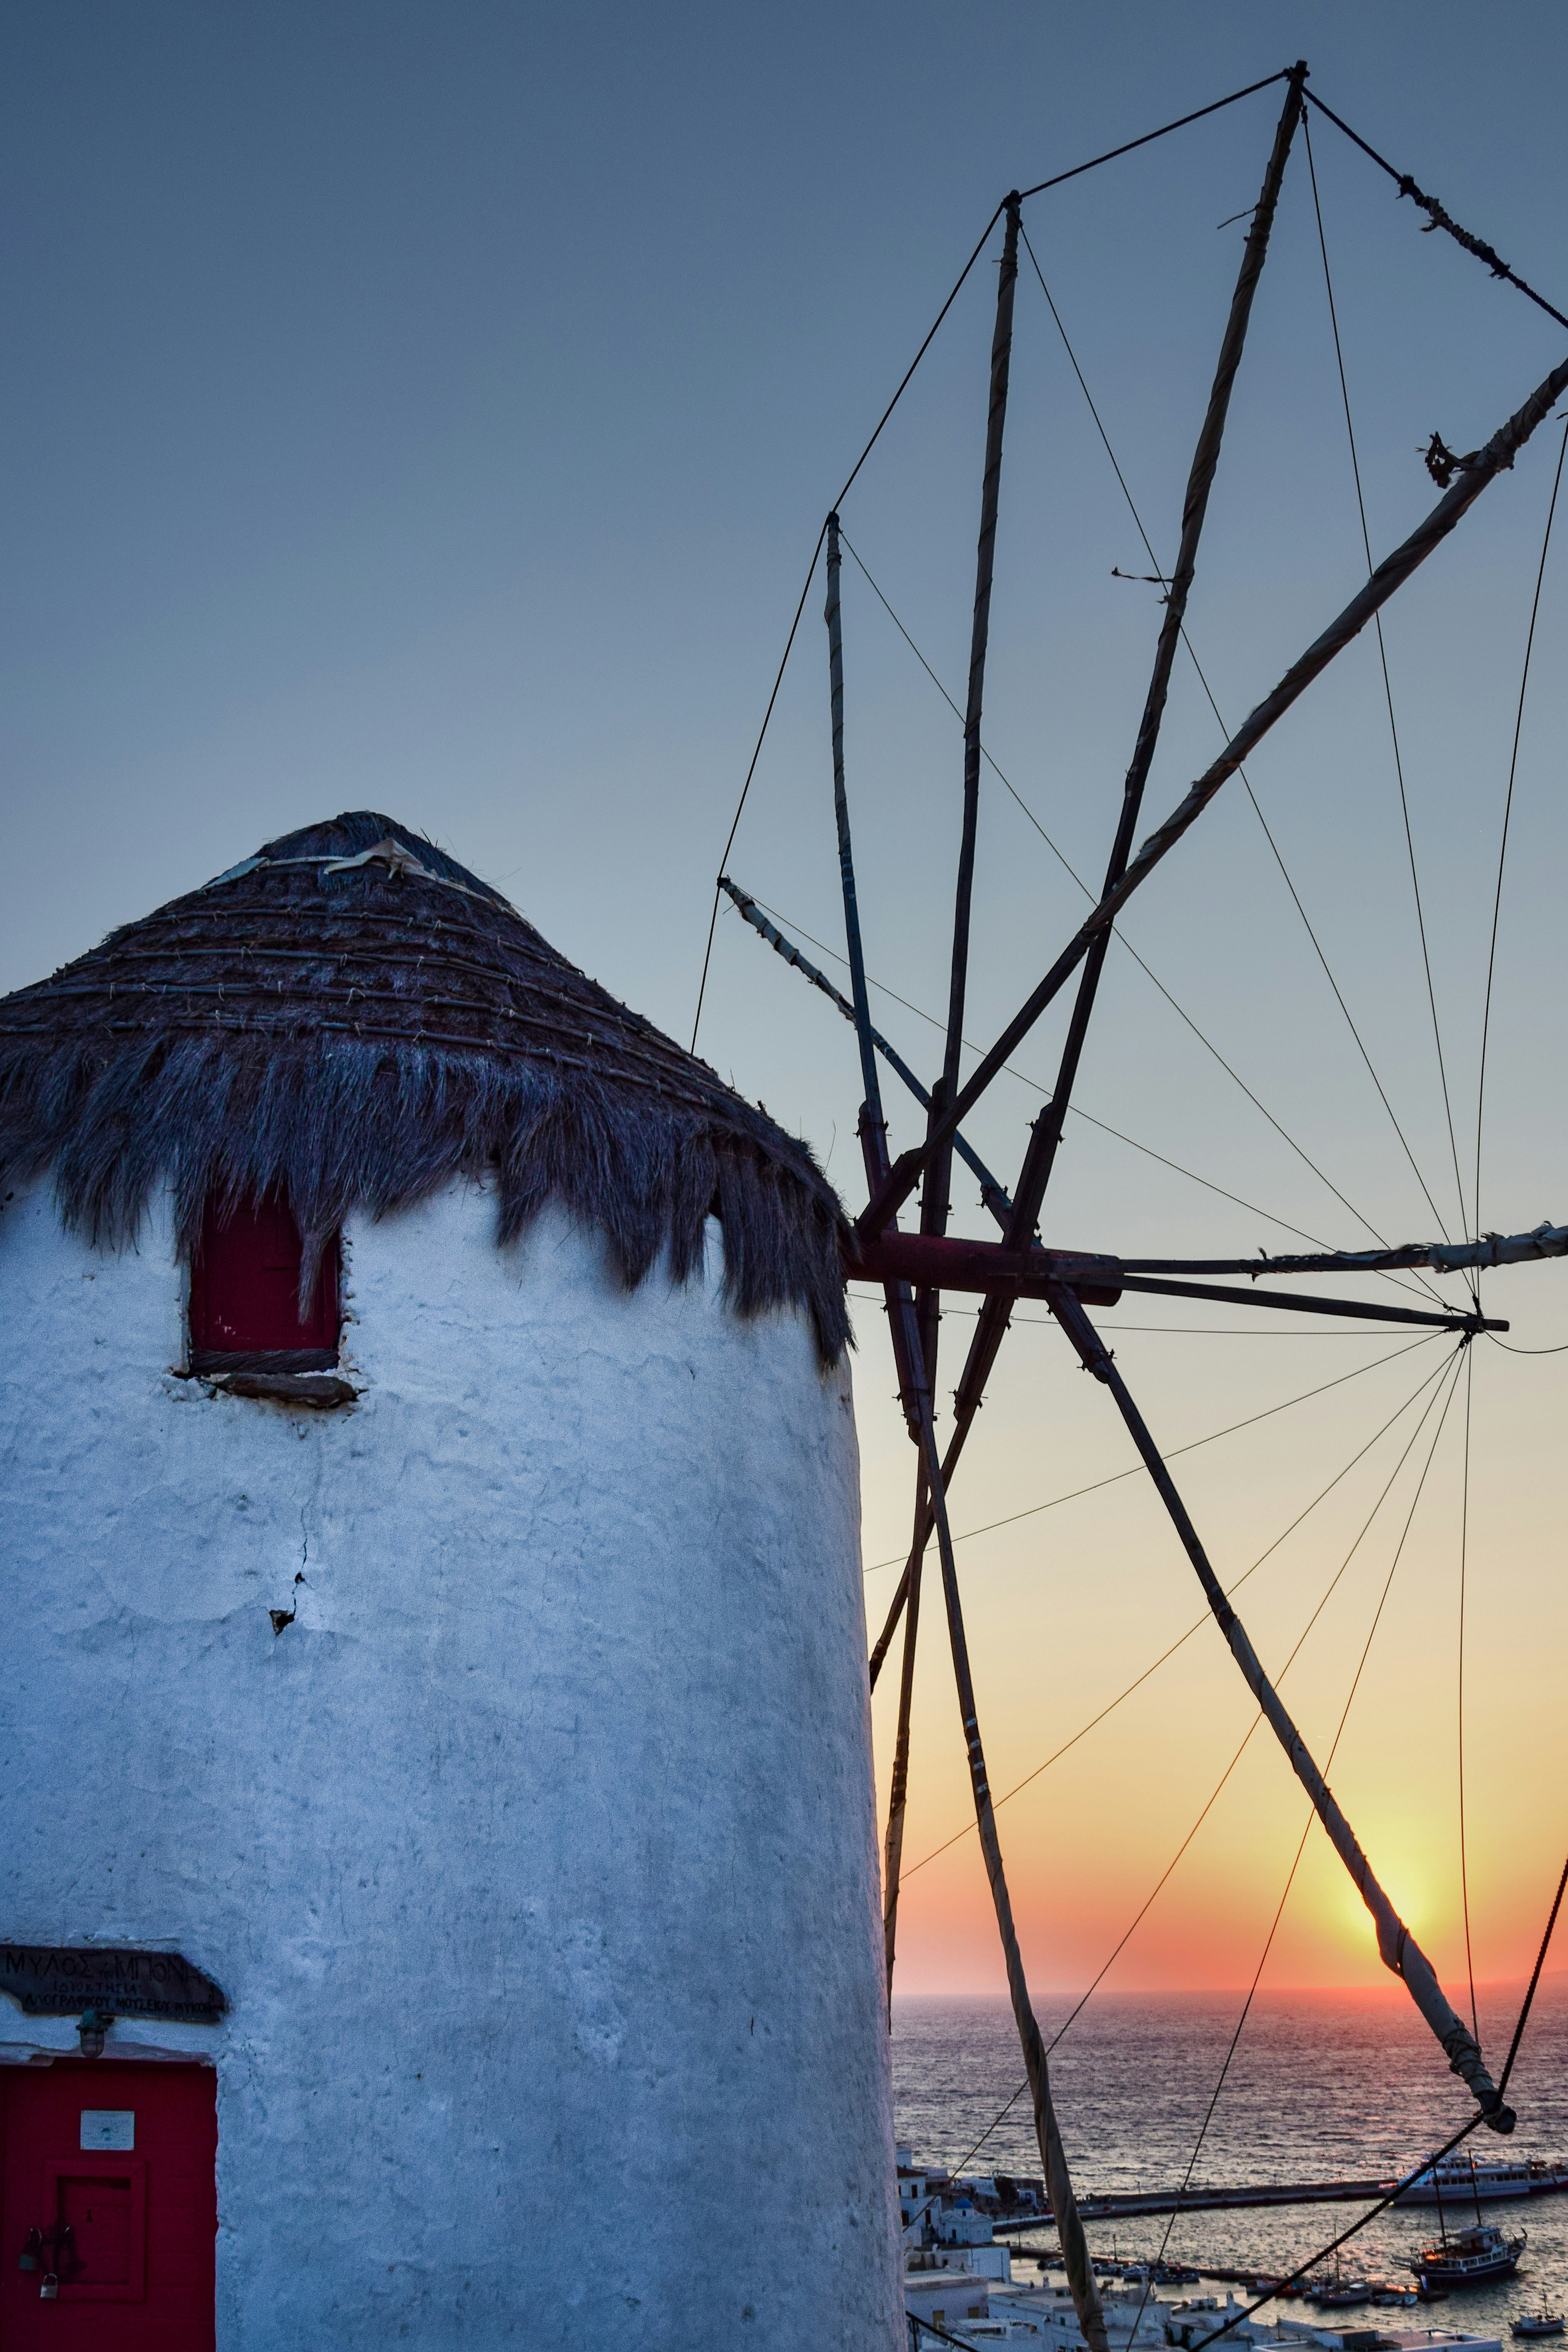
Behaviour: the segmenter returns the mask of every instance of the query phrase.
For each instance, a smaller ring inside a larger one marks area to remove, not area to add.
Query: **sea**
[[[1193,2186],[1395,2178],[1432,2154],[1473,2112],[1468,2095],[1398,1986],[1382,1991],[1259,1991],[1226,2069],[1224,2064],[1244,2005],[1242,1993],[1097,1995],[1050,2053],[1052,2092],[1075,2184],[1084,2193],[1179,2188],[1191,2164]],[[1016,2027],[1006,1998],[896,1997],[892,2043],[897,2135],[922,2158],[975,2174],[1042,2175]],[[1283,2274],[1325,2246],[1366,2208],[1327,2204],[1088,2222],[1091,2252],[1125,2261],[1154,2257]],[[1420,2322],[1494,2335],[1514,2316],[1541,2308],[1568,2309],[1568,2194],[1489,2202],[1483,2216],[1529,2241],[1515,2279],[1466,2291],[1420,2314]],[[1539,1990],[1508,2093],[1520,2124],[1508,2139],[1483,2129],[1471,2136],[1479,2157],[1568,2158],[1568,1977]],[[1437,2231],[1433,2208],[1385,2212],[1352,2239],[1341,2258],[1346,2275],[1411,2282],[1405,2265]],[[1478,1987],[1479,2038],[1496,2071],[1517,2019],[1523,1987]],[[1068,2018],[1070,2000],[1036,2002],[1047,2045]],[[1053,2248],[1054,2231],[1020,2242]]]

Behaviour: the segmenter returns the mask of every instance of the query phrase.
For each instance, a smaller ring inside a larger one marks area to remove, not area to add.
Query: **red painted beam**
[[[1001,1244],[887,1230],[874,1242],[853,1235],[845,1268],[850,1277],[877,1283],[907,1282],[918,1287],[977,1292],[1009,1287],[1020,1297],[1046,1298],[1052,1284],[1068,1287],[1086,1303],[1113,1307],[1121,1296],[1121,1266],[1116,1257],[1035,1247],[1026,1251],[1012,1251]]]

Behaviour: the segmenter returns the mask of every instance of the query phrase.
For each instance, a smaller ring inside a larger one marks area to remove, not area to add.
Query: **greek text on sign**
[[[226,1998],[217,1984],[177,1952],[105,1947],[46,1948],[0,1943],[0,1990],[17,2001],[27,2015],[73,2016],[89,2008],[112,2016],[168,2018],[194,2023],[217,2023],[227,2009]]]

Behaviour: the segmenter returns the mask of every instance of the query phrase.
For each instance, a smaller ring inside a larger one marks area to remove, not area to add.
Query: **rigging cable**
[[[840,489],[832,508],[840,506],[865,465],[981,254],[1007,202],[1005,198],[995,209]],[[1026,197],[1037,194],[1227,107],[1286,77],[1286,68],[1040,183],[1023,193]],[[735,810],[720,870],[724,870],[747,798],[812,582],[827,526],[824,519]],[[694,1017],[691,1051],[695,1051],[720,904],[720,891],[716,883]]]
[[[1424,2174],[1432,2170],[1482,2123],[1485,2116],[1478,2111],[1443,2146],[1404,2176],[1389,2192],[1376,2201],[1348,2228],[1247,2306],[1238,2316],[1244,2321],[1338,2251],[1371,2221],[1391,2207]],[[1568,1883],[1568,1864],[1565,1861],[1500,2081],[1500,2095],[1506,2090],[1516,2061]],[[1190,2352],[1205,2352],[1237,2324],[1228,2316],[1223,2326],[1200,2339]]]
[[[1484,1003],[1477,1108],[1474,1209],[1475,1231],[1479,1235],[1482,1133],[1487,1058],[1501,897],[1527,688],[1549,548],[1568,445],[1568,424],[1566,420],[1552,490],[1531,607],[1516,711],[1496,881]],[[1474,1287],[1479,1303],[1479,1278],[1478,1270]]]
[[[1364,1456],[1395,1422],[1401,1418],[1425,1390],[1442,1379],[1453,1361],[1451,1358],[1446,1360],[1416,1390],[1374,1435],[1306,1507],[1290,1524],[1228,1590],[1227,1596],[1235,1593],[1275,1553],[1303,1521]],[[1132,1683],[1040,1766],[1037,1768],[994,1801],[997,1808],[1037,1779],[1146,1681],[1212,1618],[1206,1612],[1205,1616],[1196,1621]],[[1415,1443],[1436,1400],[1429,1401],[1375,1504],[1287,1661],[1280,1676],[1287,1671],[1351,1563],[1377,1515]],[[970,1833],[967,1826],[956,1832],[903,1873],[905,1879]]]
[[[1167,2218],[1156,2260],[1145,2283],[1128,2341],[1131,2345],[1153,2286],[1152,2271],[1163,2264],[1199,2157],[1232,2063],[1304,1853],[1316,1813],[1310,1810],[1284,1887],[1185,2168],[1174,2208]]]
[[[1223,2326],[1199,2339],[1190,2352],[1205,2352],[1243,2321],[1305,2277],[1357,2235],[1371,2221],[1395,2203],[1426,2173],[1432,2171],[1484,2121],[1484,2112],[1478,2110],[1442,2146],[1423,2158],[1358,2219],[1283,2278],[1276,2282],[1234,2319],[1227,2317]]]
[[[1328,1242],[1230,1192],[1079,1108],[1076,1103],[1069,1106],[1069,1114],[1208,1190],[1289,1233],[1312,1243],[1315,1248],[1326,1250],[1333,1246]],[[785,924],[821,953],[847,968],[847,960],[837,950],[816,938],[796,921],[752,894],[752,902],[781,924]],[[940,1029],[943,1025],[924,1010],[868,973],[867,983],[931,1026]],[[1420,1290],[1392,1274],[1383,1276],[1397,1287],[1412,1289],[1415,1296],[1429,1296],[1440,1306],[1447,1304],[1438,1293],[1424,1283]],[[1041,1085],[1009,1063],[1003,1066],[1005,1073],[1038,1094]],[[1344,1203],[1357,1221],[1366,1225],[1367,1222],[1348,1202]],[[1292,1145],[1310,1167],[1321,1173],[1300,1148]],[[1386,1247],[1390,1246],[1370,1223],[1366,1226]],[[969,1050],[976,1050],[970,1040],[964,1039]],[[1326,1176],[1321,1180],[1334,1189]]]
[[[1379,1368],[1431,1343],[1439,1334],[1434,1332],[1387,1355],[1355,1368],[1350,1372],[1241,1422],[1166,1452],[1165,1459],[1172,1460],[1209,1444],[1273,1416],[1339,1385]],[[1140,1475],[1144,1465],[1140,1462],[1123,1470],[1028,1508],[952,1537],[955,1544],[1001,1528]],[[863,1572],[864,1576],[904,1564],[907,1552],[868,1566]],[[1432,1374],[1423,1381],[1407,1402],[1412,1402],[1436,1374]],[[1199,1619],[1195,1623],[1202,1624],[1207,1619]]]
[[[1465,1200],[1436,996],[1381,611],[1373,618],[1424,968],[1458,1204],[1461,1233],[1464,1226]],[[1374,569],[1354,429],[1310,131],[1310,119],[1303,114],[1302,129],[1361,530],[1369,580]]]
[[[1156,2263],[1162,2263],[1244,2030],[1316,1818],[1315,1809],[1310,1809],[1255,1971],[1189,2158],[1173,2210],[1167,2218]],[[1381,1616],[1432,1464],[1457,1385],[1457,1376],[1432,1442],[1368,1636],[1323,1769],[1325,1776],[1331,1771]],[[1133,2341],[1152,2286],[1152,2277],[1147,2279],[1128,2342]]]
[[[1151,968],[1119,928],[1113,935],[1172,1008],[1231,1079],[1288,1145],[1347,1209],[1351,1214],[1380,1241],[1384,1238],[1375,1227],[1354,1206],[1261,1101]],[[858,566],[921,665],[954,713],[962,718],[956,704],[915,642],[878,583],[841,529],[841,538]],[[1094,895],[996,762],[991,753],[983,748],[983,755],[1023,814],[1039,834],[1069,877],[1091,904],[1095,903]],[[1398,1286],[1412,1289],[1415,1286],[1401,1283]],[[1430,1293],[1431,1286],[1423,1284],[1421,1287]],[[1117,466],[1118,479],[1122,479]],[[1110,461],[1116,466],[1113,453]],[[1035,266],[1038,276],[1037,261]],[[1030,258],[1035,259],[1031,249]]]
[[[1144,960],[1119,928],[1114,933],[1114,937],[1131,957],[1152,983],[1224,1071],[1226,1075],[1260,1113],[1267,1121],[1311,1171],[1334,1195],[1352,1215],[1380,1241],[1385,1248],[1389,1245],[1384,1237],[1379,1233],[1378,1228],[1368,1220],[1341,1191],[1296,1140],[1289,1131],[1253,1091],[1240,1075],[1198,1025]],[[951,709],[962,719],[958,707],[931,664],[927,659],[895,610],[885,593],[840,526],[840,538],[843,544],[847,549],[865,579],[875,593],[912,653]],[[982,745],[982,755],[1026,817],[1040,835],[1064,869],[1078,887],[1092,904],[1094,900],[1094,895],[1071,864],[1058,845],[1053,839],[995,761],[993,755]],[[1430,1284],[1421,1280],[1418,1295],[1423,1294],[1436,1297],[1440,1296]],[[906,1009],[919,1013],[919,1017],[930,1021],[932,1017],[919,1012],[919,1008],[908,1004],[906,999],[895,998],[898,1002],[906,1003]],[[1396,1287],[1416,1290],[1416,1285],[1395,1280]],[[1111,464],[1116,467],[1115,454],[1111,452]],[[1021,1076],[1009,1066],[1010,1075]],[[803,932],[802,936],[811,940],[811,934]],[[1091,1120],[1092,1124],[1103,1126],[1103,1122]],[[1118,478],[1121,479],[1120,469],[1117,466]],[[819,942],[812,940],[812,944],[820,946]],[[1184,628],[1184,642],[1186,642],[1185,632]],[[1068,345],[1068,356],[1073,357]],[[1026,235],[1023,240],[1027,247]],[[1093,403],[1090,399],[1091,413],[1093,410]],[[1122,486],[1125,493],[1126,487],[1123,480]],[[1035,265],[1038,276],[1037,261]],[[883,992],[893,994],[890,990]],[[1151,561],[1154,560],[1151,550]],[[1147,1150],[1148,1147],[1133,1147]],[[1029,257],[1034,261],[1032,251]],[[1050,299],[1047,291],[1047,298],[1048,302]],[[1088,1114],[1079,1113],[1082,1118]],[[1189,642],[1188,652],[1192,651]],[[1216,709],[1215,716],[1219,717]],[[832,952],[824,949],[823,952]],[[1068,1108],[1076,1109],[1076,1105]],[[1133,515],[1136,520],[1136,509]],[[1075,369],[1078,362],[1074,360]],[[764,903],[759,900],[758,905]],[[1213,706],[1212,695],[1210,700]],[[1096,415],[1097,425],[1099,420]]]
[[[1565,1862],[1551,1908],[1535,1964],[1511,2041],[1508,2055],[1500,2081],[1500,2093],[1506,2088],[1517,2058],[1565,1891],[1568,1887],[1568,1861]]]
[[[827,527],[826,519],[820,529],[806,575],[794,615],[721,860],[721,874],[728,865],[728,860],[759,760],[811,585]],[[691,1034],[690,1052],[695,1053],[721,895],[720,884],[716,881]]]
[[[1388,1596],[1428,1474],[1458,1387],[1458,1379],[1460,1361],[1468,1354],[1468,1338],[1461,1340],[1452,1361],[1453,1376],[1447,1396],[1444,1401],[1436,1429],[1434,1433],[1432,1444],[1413,1498],[1409,1512],[1395,1551],[1361,1657],[1335,1738],[1324,1769],[1325,1772],[1331,1764],[1344,1729],[1352,1703],[1356,1694]],[[1415,1440],[1414,1434],[1411,1443],[1412,1448]],[[1406,1455],[1411,1448],[1407,1447]],[[1419,1433],[1419,1425],[1415,1433]]]
[[[849,473],[833,506],[839,506],[867,461],[981,254],[1005,206],[999,203]],[[826,517],[819,530],[743,782],[720,863],[720,874],[725,870],[768,730],[828,527]],[[721,898],[721,886],[716,882],[694,1019],[690,1051],[695,1051]]]
[[[1046,2057],[1049,2058],[1083,2010],[1168,1881],[1222,1792],[1263,1717],[1256,1716],[1215,1786],[1160,1879],[1094,1979],[1046,2047]],[[991,2136],[1030,2085],[1026,2077],[961,2163],[966,2164]]]
[[[1243,765],[1237,770],[1266,838],[1353,1039],[1419,1185],[1441,1227],[1444,1223],[1331,970]],[[1161,574],[1161,566],[1104,427],[1037,260],[1026,233],[1024,244],[1068,354],[1154,572]],[[1181,635],[1202,688],[1224,736],[1229,733],[1184,624]],[[1378,1231],[1368,1223],[1368,1231]]]
[[[1096,1976],[1061,2025],[1053,2035],[1046,2049],[1047,2058],[1054,2053],[1059,2044],[1077,2020],[1143,1918],[1170,1877],[1194,1838],[1240,1760],[1242,1756],[1263,1718],[1260,1711],[1254,1718],[1241,1742],[1192,1827],[1184,1839],[1175,1854],[1131,1924]],[[1356,1547],[1352,1546],[1352,1550],[1337,1572],[1311,1616],[1280,1672],[1280,1680],[1289,1669],[1305,1642],[1348,1565]],[[996,2129],[1028,2087],[1026,2079],[1016,2091],[961,2161],[958,2170],[962,2171],[963,2166],[967,2164]],[[1426,1416],[1426,1412],[1405,1451],[1394,1475],[1397,1475],[1398,1469],[1407,1458]],[[1479,2113],[1465,2128],[1471,2129],[1482,2119]],[[1379,1604],[1378,1615],[1381,1615],[1383,1601],[1386,1599],[1387,1583]],[[1568,1885],[1568,1866],[1565,1866],[1564,1884]],[[1356,1684],[1352,1683],[1351,1699],[1354,1696]],[[1364,1665],[1366,1654],[1363,1650],[1361,1664]],[[1355,1683],[1359,1683],[1361,1669],[1359,1665]],[[1375,1633],[1377,1620],[1374,1616],[1373,1630]],[[1374,1507],[1373,1517],[1382,1501],[1381,1496],[1378,1506]],[[1431,1456],[1429,1453],[1426,1468],[1430,1467]],[[1421,1475],[1423,1484],[1426,1476],[1425,1467]],[[1448,1363],[1440,1369],[1446,1370],[1451,1367]],[[1370,1650],[1371,1637],[1370,1633],[1366,1647]],[[1559,1888],[1559,1902],[1563,1891]],[[1420,1489],[1418,1485],[1416,1496],[1418,1501]],[[1347,1715],[1350,1702],[1347,1698],[1346,1710]],[[1358,1546],[1362,1538],[1359,1535],[1356,1540]],[[1341,1731],[1343,1727],[1343,1717],[1342,1717]],[[1409,1522],[1407,1519],[1405,1534],[1408,1530]],[[1405,1538],[1401,1536],[1401,1549]],[[1397,1565],[1398,1552],[1395,1556],[1395,1565]],[[935,1857],[927,1855],[926,1861]],[[1446,1418],[1447,1407],[1445,1403],[1444,1412]],[[1388,1490],[1386,1486],[1384,1491],[1385,1496]],[[1366,1525],[1370,1527],[1371,1521],[1370,1517]],[[1363,1536],[1367,1531],[1363,1526]],[[1452,1397],[1452,1386],[1448,1394]],[[1542,1951],[1544,1958],[1544,1945]],[[1431,1408],[1429,1403],[1427,1410],[1428,1413]],[[1438,1434],[1442,1425],[1440,1421]],[[1412,1505],[1412,1517],[1415,1512]],[[910,1874],[905,1872],[906,1878]]]
[[[1226,108],[1288,77],[1290,68],[1281,68],[1274,74],[1164,125],[1158,130],[1108,151],[1086,163],[1070,168],[1020,192],[1020,201],[1025,201],[1199,120]]]
[[[1489,267],[1493,275],[1512,285],[1562,326],[1568,328],[1568,318],[1502,263],[1491,247],[1467,231],[1451,218],[1437,200],[1425,194],[1408,173],[1402,173],[1310,89],[1303,89],[1303,96],[1397,184],[1400,196],[1409,195],[1429,216],[1429,230],[1441,229]]]

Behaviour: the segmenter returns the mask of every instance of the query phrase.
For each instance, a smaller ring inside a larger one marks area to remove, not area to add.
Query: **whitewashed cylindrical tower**
[[[852,1425],[836,1202],[806,1150],[557,955],[496,892],[398,824],[362,813],[294,835],[0,1005],[5,1691],[0,2072],[37,2106],[60,2297],[121,2296],[108,2339],[132,2346],[182,2261],[187,2304],[214,2294],[218,2346],[890,2348],[902,2342]],[[216,2085],[216,2287],[163,2245],[162,2066]],[[79,2108],[100,2191],[149,2234],[124,2285],[89,2196],[44,2145]],[[222,1990],[216,2022],[167,1996],[178,1956]],[[162,2341],[214,2341],[185,2317]]]

